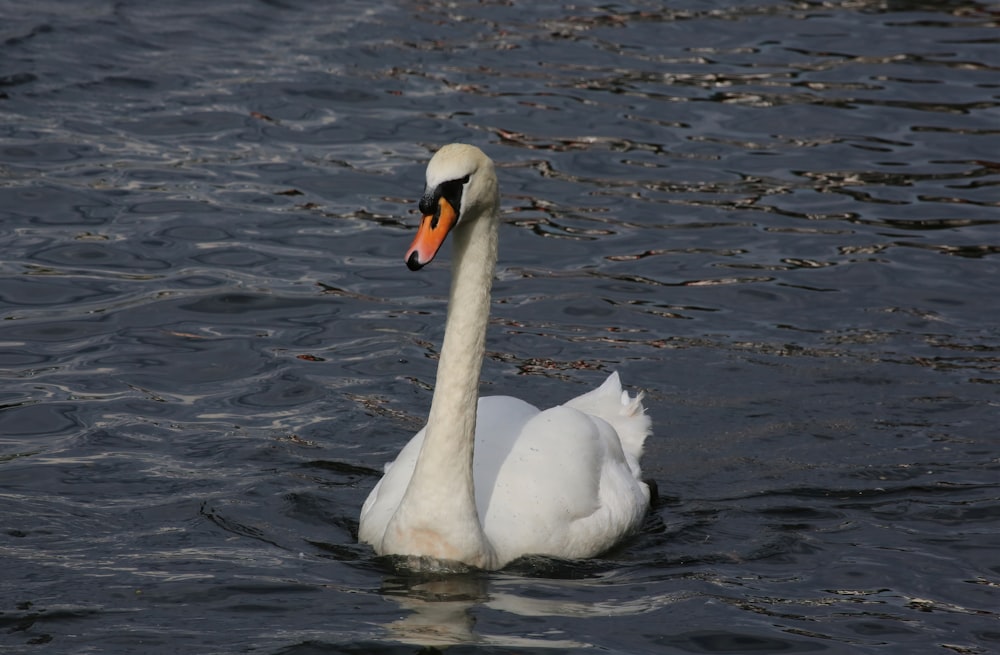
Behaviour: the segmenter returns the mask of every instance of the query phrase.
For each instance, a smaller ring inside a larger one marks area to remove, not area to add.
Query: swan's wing
[[[566,402],[565,406],[574,408],[607,421],[614,429],[620,439],[622,447],[629,457],[637,478],[639,475],[638,463],[641,457],[645,440],[651,432],[651,418],[647,416],[642,402],[643,396],[641,392],[632,397],[623,390],[618,373],[614,371],[600,387]]]
[[[561,406],[541,412],[525,423],[498,471],[490,502],[481,516],[484,529],[502,563],[524,554],[549,554],[572,558],[589,557],[601,553],[638,528],[648,507],[649,489],[636,476],[622,448],[619,436],[607,421],[571,407]]]
[[[541,412],[537,407],[517,398],[506,396],[489,396],[478,399],[476,438],[474,456],[474,478],[477,510],[479,514],[481,524],[491,502],[500,469],[515,446],[526,424]]]

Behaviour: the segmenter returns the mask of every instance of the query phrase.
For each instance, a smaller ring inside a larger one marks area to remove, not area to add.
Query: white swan
[[[597,389],[543,412],[523,400],[504,396],[485,397],[477,400],[497,248],[499,193],[493,162],[476,147],[453,143],[436,152],[426,170],[426,191],[419,204],[423,218],[405,260],[412,271],[430,263],[449,231],[454,233],[453,275],[445,333],[428,422],[405,446],[368,497],[360,513],[359,540],[372,545],[377,554],[412,556],[411,566],[446,560],[485,569],[496,569],[523,555],[536,554],[578,559],[599,554],[638,529],[649,506],[650,490],[640,478],[639,459],[650,425],[639,396],[633,398],[623,391],[616,372]]]

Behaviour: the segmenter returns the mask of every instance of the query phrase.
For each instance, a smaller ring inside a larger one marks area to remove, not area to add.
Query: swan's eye
[[[438,195],[448,201],[457,213],[461,214],[461,206],[462,196],[465,184],[469,182],[471,176],[467,175],[462,178],[442,183],[438,188]]]
[[[441,183],[432,193],[428,193],[421,197],[418,206],[423,216],[432,216],[431,228],[436,227],[441,211],[439,200],[443,198],[448,202],[456,213],[461,212],[461,203],[464,187],[470,180],[470,174],[461,178]]]
[[[470,176],[467,175],[462,178],[448,181],[439,185],[440,194],[447,198],[449,194],[461,194],[465,184],[467,184],[470,180]]]

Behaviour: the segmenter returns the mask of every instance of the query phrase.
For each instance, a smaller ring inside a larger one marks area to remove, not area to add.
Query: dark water
[[[1000,6],[968,2],[802,2],[556,3],[68,2],[0,0],[0,525],[0,651],[7,653],[415,653],[423,645],[457,644],[448,653],[591,650],[615,653],[990,653],[1000,647]],[[513,393],[550,406],[582,392],[613,370],[646,393],[655,428],[643,465],[662,495],[641,534],[605,558],[584,562],[525,561],[502,573],[439,580],[402,577],[355,542],[357,512],[383,465],[420,425],[430,400],[449,276],[446,263],[413,275],[403,267],[425,163],[436,146],[458,140],[477,143],[498,161],[505,220],[483,392]]]

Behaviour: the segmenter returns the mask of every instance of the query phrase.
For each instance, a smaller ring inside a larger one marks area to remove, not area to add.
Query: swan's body
[[[485,569],[498,568],[523,555],[535,554],[571,558],[591,557],[604,551],[638,528],[649,505],[649,488],[640,480],[639,458],[651,425],[640,400],[623,392],[616,372],[597,389],[544,412],[516,398],[500,396],[477,398],[497,248],[499,197],[492,161],[475,147],[455,143],[441,149],[428,164],[426,193],[419,203],[424,217],[406,261],[414,271],[430,261],[450,230],[455,234],[453,278],[444,340],[428,424],[407,443],[366,500],[360,516],[359,540],[371,544],[377,553],[455,561]]]

